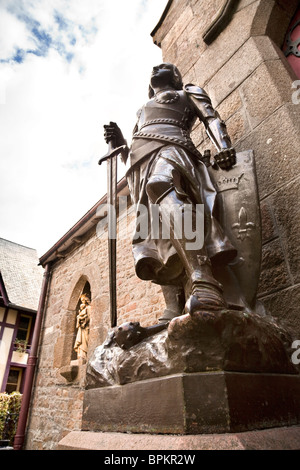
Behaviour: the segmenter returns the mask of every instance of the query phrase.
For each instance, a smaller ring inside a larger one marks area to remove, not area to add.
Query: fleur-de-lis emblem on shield
[[[242,206],[241,208],[238,215],[238,222],[233,224],[232,227],[233,229],[237,229],[238,233],[237,238],[243,241],[246,237],[250,237],[249,231],[250,231],[255,228],[255,224],[247,221],[248,217],[246,209]]]

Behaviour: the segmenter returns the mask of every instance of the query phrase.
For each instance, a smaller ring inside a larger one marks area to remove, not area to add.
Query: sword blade
[[[116,238],[116,232],[117,218],[116,214],[117,204],[117,158],[120,153],[122,156],[127,155],[127,146],[123,145],[116,148],[113,141],[109,141],[107,154],[99,160],[98,164],[100,165],[105,161],[107,161],[107,192],[108,214],[108,253],[109,275],[110,307],[110,319],[112,328],[117,325],[117,303],[116,270],[117,255]]]
[[[117,302],[116,279],[116,259],[117,255],[116,250],[116,219],[117,197],[117,155],[115,155],[108,159],[107,160],[107,186],[108,190],[107,194],[108,210],[108,253],[109,275],[110,305],[110,319],[112,328],[117,325]]]

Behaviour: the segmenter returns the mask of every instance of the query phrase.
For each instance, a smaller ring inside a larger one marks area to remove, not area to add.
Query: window
[[[22,368],[12,367],[11,367],[9,371],[8,379],[7,380],[6,391],[7,393],[11,393],[15,391],[20,391],[20,387],[22,378],[22,372],[23,372]]]
[[[16,337],[19,341],[20,340],[28,342],[29,338],[32,320],[32,316],[23,315],[23,313],[20,317],[19,324]]]

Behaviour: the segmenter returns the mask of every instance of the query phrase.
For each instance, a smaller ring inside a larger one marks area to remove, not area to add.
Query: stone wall
[[[287,29],[298,4],[297,0],[242,0],[236,3],[231,21],[209,45],[204,42],[203,35],[224,2],[220,0],[173,0],[164,21],[154,33],[154,41],[161,46],[164,61],[175,63],[183,75],[183,83],[194,83],[204,88],[212,99],[213,104],[225,121],[234,146],[239,151],[249,149],[255,150],[262,219],[263,253],[259,295],[267,310],[293,331],[296,337],[300,338],[300,250],[298,241],[300,237],[300,213],[298,203],[300,199],[300,106],[292,103],[292,82],[297,79],[281,50]],[[202,125],[198,124],[194,129],[193,138],[200,151],[213,148]]]
[[[104,341],[110,328],[109,307],[109,293],[107,255],[107,232],[99,239],[95,226],[86,233],[80,245],[75,246],[62,258],[53,265],[41,337],[39,356],[26,442],[26,449],[54,449],[59,441],[71,431],[81,429],[82,404],[84,389],[85,365],[74,366],[72,360],[77,302],[87,280],[91,288],[91,314],[88,357]],[[127,321],[140,321],[143,326],[148,326],[157,322],[165,306],[160,287],[147,282],[140,281],[135,275],[131,248],[131,236],[133,229],[133,213],[130,209],[127,219],[123,217],[119,225],[117,250],[118,324]]]

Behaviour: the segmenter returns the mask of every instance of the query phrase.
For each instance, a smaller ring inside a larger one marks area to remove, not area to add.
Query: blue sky
[[[3,55],[0,59],[1,63],[11,63],[15,62],[19,64],[23,63],[30,54],[40,57],[46,57],[51,49],[55,51],[68,62],[71,62],[75,56],[77,42],[83,39],[85,42],[89,42],[90,38],[95,36],[98,32],[97,20],[92,15],[93,9],[86,22],[79,17],[70,19],[70,14],[77,2],[50,2],[50,7],[44,2],[36,0],[32,2],[21,0],[10,2],[4,0],[1,4],[2,8],[3,22],[8,21],[12,21],[14,26],[17,22],[26,32],[26,39],[23,44],[24,37],[20,36],[14,35],[14,41],[11,48],[3,51]],[[44,18],[39,16],[38,7],[48,9],[48,17],[46,23]],[[86,2],[86,8],[89,8],[89,2]],[[4,31],[9,26],[4,24]]]
[[[0,172],[1,176],[0,195],[0,237],[38,249],[39,256],[45,252],[101,198],[106,191],[106,168],[97,166],[98,159],[107,151],[103,136],[103,124],[112,120],[118,123],[129,143],[137,110],[147,97],[148,83],[152,66],[162,61],[160,49],[154,45],[150,33],[157,23],[166,5],[166,0],[36,0],[0,0]],[[123,176],[124,168],[119,164],[119,177]]]

